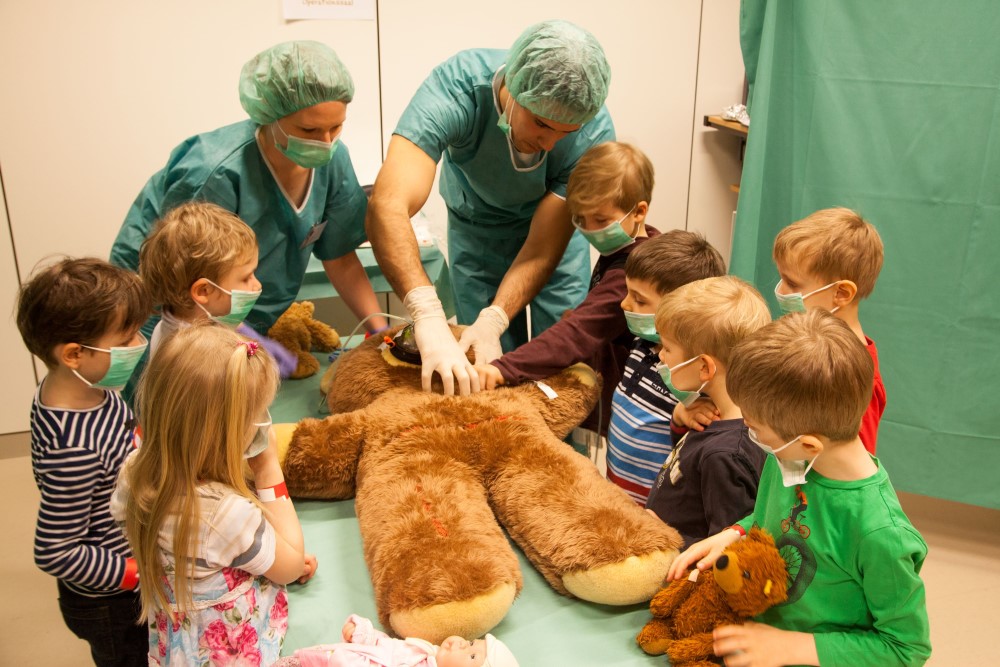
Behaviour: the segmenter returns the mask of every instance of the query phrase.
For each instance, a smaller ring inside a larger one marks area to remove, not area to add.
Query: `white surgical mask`
[[[267,415],[267,421],[253,424],[257,430],[250,444],[245,451],[244,458],[252,458],[260,454],[268,448],[270,433],[273,421],[268,410]]]
[[[806,312],[806,308],[804,303],[804,299],[836,285],[841,281],[835,281],[829,284],[805,294],[798,293],[784,294],[777,292],[782,280],[775,286],[775,296],[778,302],[779,307],[783,314],[787,314],[795,312]],[[836,312],[840,306],[832,308],[831,313]]]
[[[790,487],[806,483],[806,474],[811,470],[819,456],[819,454],[810,461],[802,460],[784,460],[776,456],[774,456],[782,475],[783,486]],[[775,455],[799,440],[803,436],[799,436],[777,448],[772,448],[762,442],[756,432],[748,427],[748,437],[759,447],[769,454]]]

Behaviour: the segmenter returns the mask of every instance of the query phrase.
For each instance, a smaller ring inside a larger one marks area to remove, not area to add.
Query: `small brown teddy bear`
[[[268,337],[282,345],[297,358],[297,366],[290,376],[294,380],[314,375],[319,368],[319,361],[310,353],[313,349],[323,352],[329,352],[340,346],[340,338],[336,331],[326,324],[313,318],[315,307],[311,301],[294,302],[278,319],[268,332]]]
[[[712,630],[721,625],[740,624],[787,599],[787,567],[772,538],[766,531],[754,527],[746,537],[735,542],[727,548],[715,563],[710,577],[693,575],[687,579],[674,581],[655,595],[649,604],[653,617],[637,636],[637,642],[644,651],[652,655],[667,654],[673,667],[707,667],[719,664],[714,655]]]

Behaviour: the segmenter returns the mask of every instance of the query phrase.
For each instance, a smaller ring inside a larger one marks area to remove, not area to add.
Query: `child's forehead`
[[[660,293],[653,283],[646,279],[635,277],[631,277],[626,274],[625,279],[627,289],[638,292],[648,296],[654,297],[658,299],[666,295]]]

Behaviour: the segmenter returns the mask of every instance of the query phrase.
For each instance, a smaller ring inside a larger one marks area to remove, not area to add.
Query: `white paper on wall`
[[[282,0],[283,6],[283,16],[285,20],[309,19],[330,20],[375,20],[375,0]]]

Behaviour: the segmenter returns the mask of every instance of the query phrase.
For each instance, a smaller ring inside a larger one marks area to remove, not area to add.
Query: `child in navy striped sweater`
[[[89,644],[96,665],[147,665],[147,628],[137,624],[140,611],[137,568],[125,537],[110,515],[109,503],[122,462],[135,445],[133,413],[116,392],[126,383],[147,346],[138,329],[152,311],[151,301],[137,275],[94,258],[66,259],[37,272],[20,290],[17,309],[17,326],[28,349],[45,363],[48,372],[36,390],[31,412],[31,453],[34,476],[41,496],[34,547],[36,565],[58,579],[60,611],[69,629]]]

